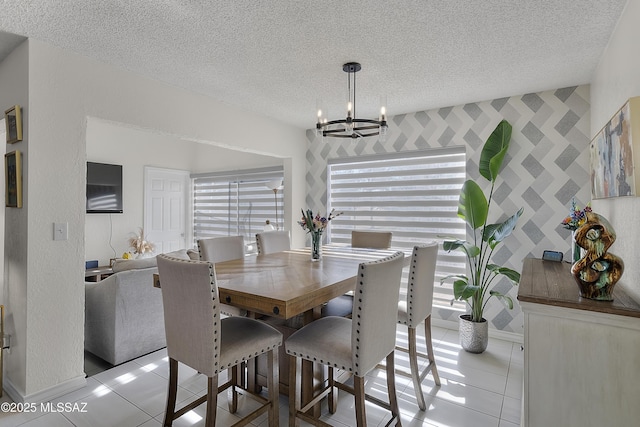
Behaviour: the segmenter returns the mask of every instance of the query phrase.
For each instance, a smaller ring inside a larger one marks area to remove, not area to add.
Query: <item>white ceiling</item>
[[[456,105],[588,83],[627,0],[336,0],[314,1],[292,0],[137,0],[4,0],[0,6],[0,61],[23,39],[14,35],[33,38],[90,57],[304,128],[314,127],[317,100],[329,107],[329,118],[344,118],[348,78],[341,65],[352,60],[362,63],[362,70],[358,74],[358,116],[376,117],[381,95],[386,95],[389,115]]]

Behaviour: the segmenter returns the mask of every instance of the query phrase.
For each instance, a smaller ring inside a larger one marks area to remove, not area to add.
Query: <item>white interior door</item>
[[[147,238],[155,244],[155,254],[170,252],[180,249],[187,248],[187,240],[191,232],[187,222],[188,214],[188,208],[190,175],[188,171],[145,167],[144,188],[144,228]]]

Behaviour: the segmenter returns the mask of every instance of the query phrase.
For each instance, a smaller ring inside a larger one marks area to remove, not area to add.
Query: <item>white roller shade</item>
[[[222,236],[243,235],[248,253],[255,252],[255,234],[264,230],[266,220],[282,228],[284,211],[283,206],[284,200],[282,187],[275,193],[267,187],[267,183],[274,180],[283,180],[284,173],[283,168],[274,168],[192,175],[193,182],[194,242],[203,238]],[[277,215],[278,224],[276,224],[276,201],[278,211]]]
[[[466,163],[464,146],[424,151],[330,160],[328,170],[328,208],[344,213],[330,222],[329,239],[331,243],[350,243],[352,230],[368,230],[389,231],[393,233],[392,243],[394,247],[409,248],[416,244],[434,240],[442,242],[446,236],[464,240],[466,236],[466,225],[457,215],[459,193],[466,177]],[[461,252],[446,253],[441,246],[438,256],[434,297],[434,308],[451,309],[450,302],[453,296],[451,283],[440,286],[440,278],[452,274],[466,274],[466,259]],[[466,304],[456,301],[453,310],[464,310]]]

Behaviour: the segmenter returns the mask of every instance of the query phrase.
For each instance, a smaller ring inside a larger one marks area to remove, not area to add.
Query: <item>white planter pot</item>
[[[488,322],[484,318],[479,322],[472,322],[470,319],[470,315],[465,314],[459,316],[459,330],[460,344],[465,351],[473,353],[481,353],[486,350],[488,343]]]

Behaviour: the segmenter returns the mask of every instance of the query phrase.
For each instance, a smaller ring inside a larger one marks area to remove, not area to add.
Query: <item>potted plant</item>
[[[481,154],[479,166],[480,175],[490,182],[491,186],[488,199],[477,183],[472,180],[466,180],[461,190],[458,207],[458,216],[466,222],[470,230],[471,241],[455,240],[443,241],[443,247],[446,251],[459,250],[466,254],[469,275],[452,275],[442,278],[441,283],[452,278],[453,284],[454,300],[466,300],[471,312],[460,316],[460,339],[462,347],[467,351],[480,354],[486,349],[488,341],[488,323],[483,316],[484,307],[493,296],[502,301],[509,309],[513,308],[513,301],[509,296],[491,289],[495,279],[500,276],[506,276],[513,285],[518,285],[521,275],[514,270],[490,263],[492,255],[497,246],[513,231],[519,218],[523,212],[523,208],[501,223],[491,224],[487,222],[496,180],[508,150],[511,136],[511,125],[503,119],[496,127],[484,145]]]

